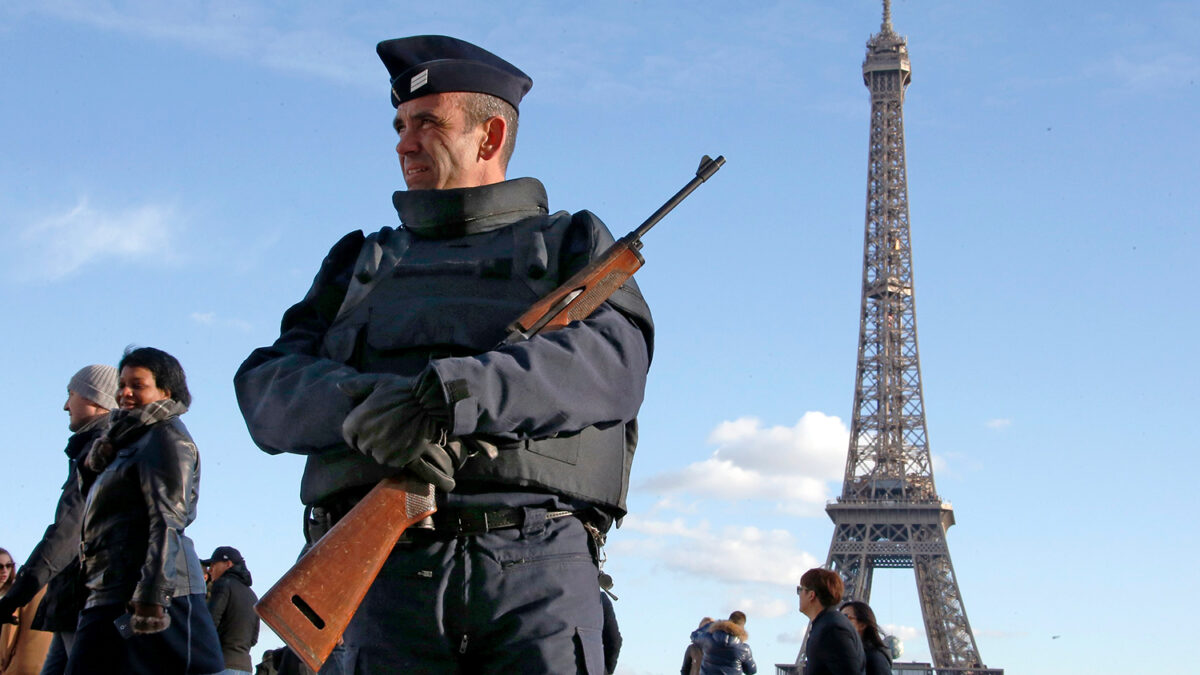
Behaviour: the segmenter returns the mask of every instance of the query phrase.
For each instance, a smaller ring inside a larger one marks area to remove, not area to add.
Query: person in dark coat
[[[41,675],[61,675],[66,667],[67,655],[73,645],[76,625],[86,593],[79,576],[78,554],[83,501],[79,488],[76,463],[98,437],[107,429],[109,412],[117,407],[116,399],[118,375],[117,369],[108,365],[90,365],[81,369],[72,376],[67,385],[67,398],[63,408],[68,413],[70,436],[64,451],[68,459],[68,475],[57,504],[54,519],[17,575],[11,590],[0,599],[0,621],[31,600],[44,585],[46,591],[32,619],[32,629],[54,633]]]
[[[285,313],[279,340],[250,354],[233,379],[238,401],[252,438],[266,452],[306,455],[301,497],[313,521],[335,523],[382,478],[414,475],[437,488],[432,528],[411,528],[387,559],[345,632],[345,670],[383,675],[408,672],[547,673],[604,672],[605,662],[598,562],[606,530],[626,512],[625,500],[652,345],[651,314],[635,283],[628,279],[588,317],[533,337],[509,331],[511,322],[608,249],[614,237],[590,212],[550,212],[544,185],[532,178],[507,179],[506,170],[516,139],[517,107],[533,80],[493,53],[452,37],[427,35],[380,42],[376,50],[388,72],[398,157],[407,189],[391,196],[402,226],[344,236],[327,255],[306,298]]]
[[[129,348],[119,363],[118,410],[112,413],[110,427],[94,442],[78,466],[81,490],[85,498],[81,528],[80,561],[89,595],[80,616],[66,671],[68,675],[210,675],[224,668],[216,632],[205,603],[205,583],[200,561],[183,529],[195,519],[199,489],[199,457],[197,448],[179,416],[186,412],[191,399],[182,367],[173,356],[155,348]]]
[[[259,634],[259,618],[253,608],[259,599],[251,589],[252,579],[243,557],[237,549],[229,546],[221,546],[215,549],[211,557],[200,562],[207,568],[211,586],[208,601],[208,606],[217,630],[225,665],[225,675],[249,675],[254,667],[249,651],[257,642]]]
[[[815,568],[805,572],[797,589],[800,601],[800,611],[811,620],[806,646],[805,675],[865,675],[865,656],[862,643],[857,630],[836,607],[841,600],[845,584],[838,574],[830,570]]]
[[[701,665],[703,661],[703,650],[701,646],[695,642],[696,630],[692,635],[691,641],[686,649],[680,672],[683,675],[699,675]],[[710,617],[704,617],[698,625],[697,631],[704,629],[715,620]]]
[[[850,601],[843,604],[840,611],[858,632],[863,644],[866,662],[866,675],[892,675],[892,651],[884,642],[879,629],[874,612],[867,603],[859,601]]]
[[[700,675],[753,675],[758,671],[750,647],[746,642],[749,636],[745,629],[746,615],[740,611],[733,611],[728,620],[711,622],[698,628],[692,635],[693,644],[700,646],[703,654],[699,671]]]

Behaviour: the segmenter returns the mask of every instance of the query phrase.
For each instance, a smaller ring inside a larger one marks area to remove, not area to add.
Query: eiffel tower
[[[934,668],[939,675],[954,673],[998,673],[1002,670],[985,670],[966,614],[946,540],[946,530],[955,523],[952,507],[937,496],[928,444],[920,372],[914,299],[903,123],[903,97],[911,76],[906,40],[892,30],[889,0],[883,0],[882,30],[869,39],[863,69],[864,82],[871,94],[871,120],[862,294],[854,409],[842,495],[825,509],[835,525],[826,566],[840,574],[845,584],[845,600],[869,601],[875,568],[913,568]],[[804,651],[802,647],[796,666],[803,665]]]

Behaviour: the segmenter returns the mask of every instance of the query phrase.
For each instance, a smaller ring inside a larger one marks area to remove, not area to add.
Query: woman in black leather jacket
[[[222,672],[224,665],[216,632],[206,606],[203,571],[191,541],[182,530],[195,519],[199,482],[199,456],[195,445],[180,418],[191,401],[183,369],[173,356],[155,348],[128,349],[119,365],[118,411],[113,412],[110,429],[97,440],[80,467],[81,488],[85,495],[81,553],[82,575],[88,589],[88,598],[80,618],[67,670],[68,675],[119,673],[202,675]]]

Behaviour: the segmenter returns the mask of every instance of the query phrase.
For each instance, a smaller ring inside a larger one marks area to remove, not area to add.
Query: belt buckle
[[[467,535],[472,535],[483,534],[489,531],[488,515],[485,510],[464,509],[459,511],[455,514],[454,525],[455,534],[462,536]]]

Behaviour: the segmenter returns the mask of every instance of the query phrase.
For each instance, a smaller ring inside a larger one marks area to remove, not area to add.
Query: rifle
[[[317,672],[335,647],[401,535],[410,526],[432,515],[436,509],[433,486],[406,475],[382,480],[332,528],[262,597],[255,607],[256,612],[308,666]],[[724,164],[722,155],[715,159],[704,156],[694,178],[636,229],[617,241],[600,256],[530,308],[507,327],[509,333],[502,344],[513,344],[588,317],[644,264],[641,237]]]

